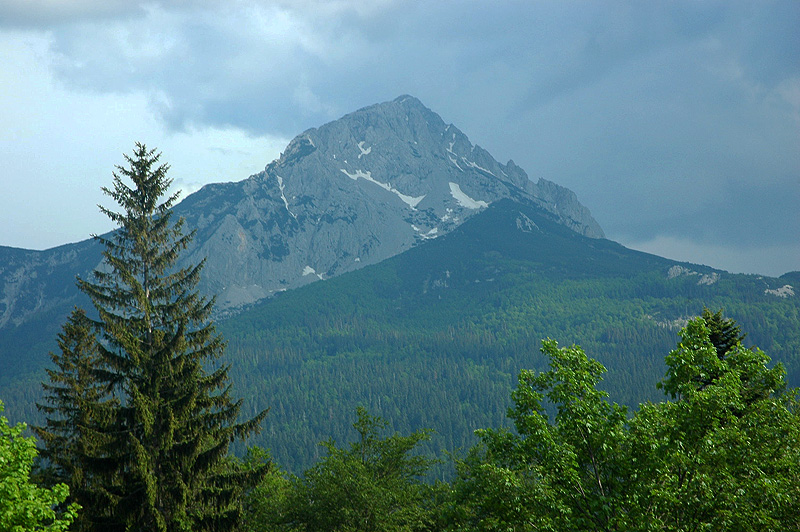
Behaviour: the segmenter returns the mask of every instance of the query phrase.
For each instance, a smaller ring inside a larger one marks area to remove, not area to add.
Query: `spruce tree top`
[[[172,224],[170,209],[178,199],[178,193],[169,195],[168,165],[159,163],[160,153],[137,142],[131,156],[125,156],[128,165],[115,167],[113,186],[102,190],[118,204],[120,212],[100,206],[101,211],[118,225],[118,230],[96,239],[104,245],[104,265],[93,273],[93,281],[78,280],[79,286],[91,299],[99,315],[95,322],[99,368],[93,373],[100,387],[121,400],[107,416],[110,422],[102,428],[109,441],[92,460],[99,468],[91,473],[103,479],[101,497],[110,502],[99,510],[111,530],[123,529],[167,532],[211,530],[222,531],[235,528],[242,506],[236,495],[266,473],[265,468],[250,472],[229,471],[224,465],[230,443],[257,430],[267,411],[263,411],[250,420],[238,421],[241,401],[231,398],[227,366],[216,364],[226,345],[209,318],[215,300],[200,296],[196,289],[204,262],[178,269],[177,261],[195,233],[183,231],[183,219]]]

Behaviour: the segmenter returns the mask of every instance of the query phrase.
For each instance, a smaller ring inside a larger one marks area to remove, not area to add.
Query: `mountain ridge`
[[[551,213],[561,223],[580,233],[602,238],[602,229],[570,190],[542,179],[535,183],[512,160],[503,165],[411,95],[366,107],[296,136],[277,159],[267,164],[264,170],[240,181],[208,184],[173,207],[176,215],[184,217],[187,229],[198,231],[178,266],[206,261],[199,289],[205,294],[217,296],[217,317],[235,314],[242,308],[277,293],[374,264],[447,232],[500,198],[512,198]],[[92,239],[40,251],[0,247],[0,361],[21,371],[41,366],[63,322],[73,306],[91,307],[75,285],[76,276],[87,278],[102,264],[101,247]],[[32,359],[18,359],[10,349],[21,345],[38,346]],[[10,373],[8,365],[0,373]]]

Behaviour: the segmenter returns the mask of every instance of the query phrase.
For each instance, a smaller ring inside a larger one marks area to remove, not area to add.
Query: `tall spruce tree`
[[[735,347],[744,340],[746,335],[741,333],[741,327],[732,319],[723,317],[723,309],[719,309],[716,313],[712,313],[708,308],[704,308],[701,316],[705,322],[710,331],[710,339],[716,350],[718,358],[721,360]]]
[[[109,394],[100,400],[118,400],[113,410],[104,414],[107,423],[98,424],[102,445],[93,448],[85,461],[86,475],[102,480],[87,501],[105,501],[104,507],[89,512],[102,517],[92,524],[95,530],[177,531],[234,530],[242,509],[236,494],[265,474],[265,468],[246,472],[229,469],[225,461],[230,443],[257,430],[266,411],[245,422],[238,422],[241,400],[233,401],[228,383],[228,367],[217,362],[226,345],[209,318],[215,300],[202,297],[195,291],[204,262],[185,268],[177,268],[176,261],[195,233],[183,231],[183,220],[172,223],[171,210],[179,194],[167,195],[172,180],[167,177],[168,165],[159,163],[160,153],[137,142],[132,156],[125,155],[127,166],[116,166],[112,187],[102,189],[122,210],[99,208],[119,227],[107,237],[95,237],[104,247],[104,262],[90,280],[77,279],[80,289],[89,296],[99,316],[91,323],[97,334],[96,348],[98,363],[91,373],[95,385]],[[59,453],[80,452],[79,446]],[[213,365],[208,372],[203,364]]]

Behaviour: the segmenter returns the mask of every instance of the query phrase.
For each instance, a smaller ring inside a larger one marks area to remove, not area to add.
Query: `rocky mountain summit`
[[[279,159],[268,164],[265,170],[242,181],[207,185],[175,206],[176,214],[185,218],[187,227],[197,229],[197,236],[183,257],[184,264],[206,259],[201,291],[217,295],[217,310],[228,313],[280,291],[344,273],[401,253],[416,244],[447,233],[498,199],[508,198],[540,208],[558,222],[585,236],[604,237],[601,228],[571,190],[542,179],[535,183],[512,161],[502,165],[483,149],[471,143],[466,135],[411,96],[402,96],[392,101],[364,108],[318,128],[306,131],[291,141]],[[0,248],[0,331],[6,339],[35,331],[51,341],[73,304],[83,304],[74,285],[75,275],[86,276],[100,263],[100,248],[91,240],[43,251]]]
[[[412,96],[402,96],[393,101],[367,107],[318,128],[306,131],[292,140],[279,158],[266,166],[265,170],[241,182],[209,185],[184,200],[175,210],[199,233],[185,260],[193,262],[208,256],[204,277],[205,290],[218,295],[218,305],[223,309],[250,303],[279,291],[335,276],[391,257],[420,242],[443,235],[499,198],[510,198],[540,207],[566,226],[585,236],[603,237],[603,231],[572,191],[548,181],[533,182],[512,160],[503,165]]]

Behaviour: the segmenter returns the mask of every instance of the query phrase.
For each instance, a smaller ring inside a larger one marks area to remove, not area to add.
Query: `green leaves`
[[[607,394],[596,389],[605,370],[578,347],[560,348],[551,339],[543,342],[542,352],[549,358],[549,370],[539,373],[523,370],[512,396],[515,405],[509,412],[517,433],[491,430],[478,431],[483,444],[460,463],[459,476],[453,487],[455,506],[450,529],[495,530],[783,530],[800,528],[800,422],[796,391],[786,391],[782,366],[768,367],[769,359],[761,350],[743,348],[737,325],[712,314],[729,332],[736,342],[718,341],[703,318],[692,319],[682,332],[679,346],[666,357],[668,372],[660,386],[675,400],[644,404],[630,417],[624,408],[606,401]]]
[[[709,338],[710,332],[704,321],[695,319],[689,322],[685,328],[681,330],[681,340],[676,349],[670,352],[665,359],[668,369],[667,375],[663,382],[656,385],[674,398],[678,398],[696,391],[702,390],[707,386],[713,383],[725,372],[727,365],[725,361],[717,355],[717,351]]]
[[[757,348],[746,349],[740,343],[727,347],[721,358],[712,342],[712,332],[702,317],[690,321],[682,333],[681,343],[667,358],[668,371],[662,387],[679,400],[644,406],[631,423],[631,431],[639,438],[649,438],[657,442],[658,453],[648,452],[645,446],[637,447],[639,461],[652,466],[643,470],[639,485],[650,490],[652,511],[670,530],[693,526],[700,523],[715,529],[746,530],[777,530],[798,528],[800,521],[796,499],[800,485],[800,422],[795,391],[785,391],[784,371],[780,365],[769,369],[769,358]]]
[[[31,482],[31,469],[37,453],[34,437],[23,437],[26,426],[21,424],[11,427],[5,417],[0,417],[0,530],[11,532],[24,532],[38,530],[61,532],[66,530],[75,518],[80,507],[71,503],[64,511],[57,515],[55,507],[66,500],[70,489],[64,484],[57,484],[51,489],[42,488]],[[4,406],[0,400],[0,413]]]
[[[758,348],[744,349],[739,339],[734,345],[726,345],[721,356],[719,347],[712,342],[715,332],[707,326],[706,318],[698,318],[690,321],[681,332],[681,340],[676,349],[665,358],[668,369],[665,379],[657,385],[673,398],[690,397],[711,387],[716,393],[722,390],[735,391],[741,395],[741,399],[747,404],[779,394],[786,388],[785,371],[781,363],[769,369],[770,358]]]
[[[408,436],[394,435],[381,437],[388,425],[381,418],[370,416],[364,408],[359,408],[354,426],[359,438],[348,447],[339,447],[331,440],[321,443],[328,453],[316,465],[305,472],[302,477],[294,477],[288,485],[281,478],[269,477],[251,496],[249,502],[248,526],[255,530],[300,530],[382,532],[427,530],[433,517],[424,503],[430,489],[421,483],[420,477],[426,473],[433,461],[414,453],[419,442],[428,438],[427,431],[415,432]]]
[[[619,476],[625,465],[623,458],[626,408],[606,402],[607,393],[595,389],[606,369],[597,362],[588,358],[579,347],[559,348],[554,340],[543,341],[542,352],[550,359],[550,370],[540,373],[524,370],[520,374],[518,388],[511,394],[515,405],[507,414],[514,422],[517,434],[492,430],[478,431],[484,445],[460,465],[459,501],[472,509],[468,523],[481,530],[498,530],[506,528],[560,530],[574,528],[610,527],[620,503]],[[556,411],[552,418],[547,413],[545,399]]]

